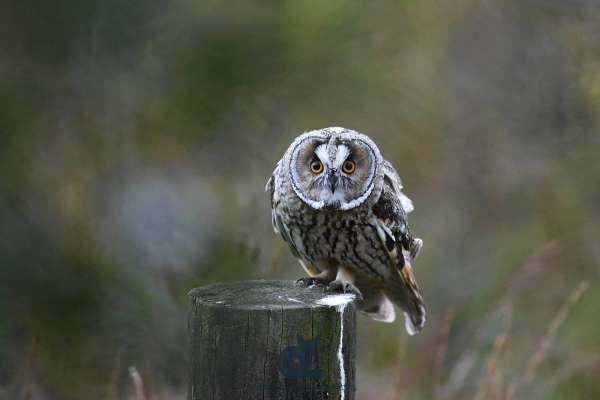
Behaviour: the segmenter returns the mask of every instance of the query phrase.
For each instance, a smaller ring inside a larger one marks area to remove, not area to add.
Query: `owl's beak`
[[[338,179],[338,175],[337,175],[335,170],[330,170],[328,173],[326,180],[328,186],[332,193],[334,193],[337,186]]]

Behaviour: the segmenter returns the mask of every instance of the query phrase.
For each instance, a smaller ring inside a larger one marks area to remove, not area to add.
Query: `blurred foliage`
[[[387,325],[360,319],[359,398],[394,399],[524,398],[587,399],[600,392],[600,335],[598,278],[600,273],[600,132],[600,9],[592,0],[416,2],[280,1],[231,2],[137,1],[75,2],[7,1],[0,18],[0,399],[37,399],[126,398],[131,395],[127,367],[136,366],[153,398],[185,398],[187,374],[186,292],[194,286],[230,279],[295,278],[302,274],[285,245],[271,231],[265,180],[290,141],[303,130],[341,125],[370,134],[399,170],[417,207],[411,218],[412,230],[426,241],[416,267],[430,312],[424,334],[407,339],[401,324]],[[591,286],[567,311],[531,379],[526,373],[570,293],[585,279]]]

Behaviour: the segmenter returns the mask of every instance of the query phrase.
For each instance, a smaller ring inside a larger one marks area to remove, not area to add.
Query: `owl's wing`
[[[405,326],[410,335],[420,332],[425,323],[425,309],[422,297],[410,263],[411,258],[409,251],[413,245],[413,240],[409,231],[406,216],[406,212],[403,206],[404,202],[397,192],[398,188],[394,188],[394,182],[385,176],[383,189],[380,198],[373,208],[376,219],[375,223],[379,238],[389,255],[391,268],[398,273],[393,273],[385,291],[386,295],[405,312]]]
[[[282,237],[290,246],[292,252],[296,257],[300,257],[297,249],[291,238],[289,230],[282,217],[279,213],[277,207],[279,200],[279,196],[276,191],[276,182],[279,165],[279,162],[266,184],[265,191],[270,192],[271,204],[271,210],[272,224],[274,232]]]
[[[300,255],[292,238],[288,227],[278,210],[279,196],[276,190],[276,181],[278,173],[279,163],[278,163],[273,173],[266,183],[265,190],[270,193],[271,203],[271,216],[273,229],[275,233],[280,235],[289,246],[293,255],[296,257],[309,276],[317,276],[321,271],[311,263]]]
[[[391,163],[386,160],[383,160],[384,183],[386,183],[391,188],[398,198],[405,213],[409,213],[414,210],[413,202],[402,192],[403,186],[401,179],[399,175],[396,170]]]
[[[412,202],[402,191],[402,183],[396,171],[389,162],[384,161],[384,177],[382,193],[377,203],[374,205],[373,210],[378,219],[382,221],[385,229],[391,232],[391,236],[394,240],[402,245],[400,250],[405,250],[410,252],[412,257],[416,257],[421,244],[420,238],[416,244],[410,232],[407,221],[407,213],[414,209]],[[417,249],[414,248],[417,244]]]
[[[265,186],[265,191],[269,193],[270,197],[271,209],[272,225],[273,229],[276,234],[280,234],[281,231],[278,220],[276,211],[277,201],[275,191],[275,183],[277,172],[279,165],[279,163],[269,178]]]

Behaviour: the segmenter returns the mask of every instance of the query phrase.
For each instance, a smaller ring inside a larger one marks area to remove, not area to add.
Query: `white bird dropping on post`
[[[335,306],[340,314],[340,330],[338,351],[337,354],[340,371],[340,389],[341,387],[340,395],[341,395],[340,399],[345,400],[345,388],[346,384],[345,379],[345,374],[343,354],[343,337],[344,339],[343,330],[344,326],[343,321],[344,310],[349,302],[355,300],[356,295],[350,294],[338,294],[336,295],[331,295],[317,301],[317,304],[329,306]]]

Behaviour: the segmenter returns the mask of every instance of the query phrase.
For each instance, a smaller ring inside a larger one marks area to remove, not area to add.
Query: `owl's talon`
[[[330,282],[328,286],[327,285],[327,290],[331,292],[343,293],[354,294],[357,301],[362,301],[363,299],[362,293],[360,291],[356,286],[348,282],[344,282],[337,280]]]
[[[296,279],[296,284],[301,286],[308,287],[315,287],[315,286],[319,287],[326,286],[326,282],[318,278],[312,277],[304,277],[297,280]]]

